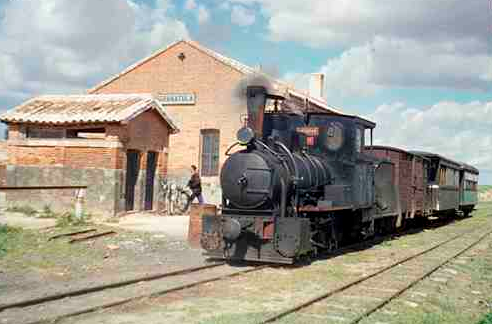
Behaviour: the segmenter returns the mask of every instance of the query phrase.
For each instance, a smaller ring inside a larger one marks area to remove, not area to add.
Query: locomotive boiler
[[[348,240],[361,240],[378,232],[392,231],[403,224],[407,217],[428,216],[433,210],[427,209],[419,215],[415,210],[416,203],[406,203],[402,197],[406,195],[405,186],[417,186],[404,180],[396,181],[394,162],[390,158],[379,156],[372,151],[372,131],[376,124],[359,117],[335,112],[294,112],[280,107],[284,97],[267,92],[264,86],[249,86],[246,91],[248,116],[246,125],[237,132],[237,142],[226,152],[227,158],[222,167],[220,177],[222,192],[222,213],[218,216],[204,216],[202,220],[201,246],[209,257],[233,260],[264,261],[278,263],[292,263],[305,256],[336,250],[340,244]],[[416,165],[403,161],[399,164],[400,176],[406,174],[404,166]],[[424,169],[426,157],[420,157]],[[370,143],[365,144],[367,133]],[[422,182],[426,173],[422,171]]]

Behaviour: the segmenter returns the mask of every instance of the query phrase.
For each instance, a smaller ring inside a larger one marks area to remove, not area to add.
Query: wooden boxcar
[[[367,146],[365,152],[379,158],[386,159],[392,162],[394,166],[394,184],[397,190],[399,206],[398,211],[400,222],[402,218],[412,218],[420,216],[425,216],[431,213],[431,207],[429,194],[427,186],[428,171],[430,160],[420,155],[397,148],[386,146]]]

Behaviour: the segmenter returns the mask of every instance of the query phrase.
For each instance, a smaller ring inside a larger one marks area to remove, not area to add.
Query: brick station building
[[[282,104],[283,109],[319,111],[336,114],[341,113],[322,100],[323,76],[318,74],[312,76],[309,95],[265,74],[261,71],[224,56],[193,41],[180,40],[154,53],[88,90],[86,96],[45,96],[33,99],[4,115],[0,120],[7,122],[9,128],[7,178],[8,185],[17,186],[23,185],[86,184],[91,186],[87,193],[88,210],[112,213],[128,210],[156,209],[156,204],[146,206],[146,184],[147,161],[150,156],[155,156],[159,176],[184,185],[190,177],[190,164],[199,166],[206,203],[220,204],[219,172],[227,150],[236,140],[236,132],[243,124],[243,118],[246,114],[245,86],[266,83],[270,89],[286,97]],[[30,197],[12,193],[8,203],[20,202]],[[45,193],[40,201],[60,202],[50,193]],[[154,183],[152,195],[154,203],[159,197],[158,186]],[[138,173],[136,177],[128,176],[128,172]],[[179,133],[169,136],[179,128]]]
[[[86,95],[40,96],[30,100],[2,115],[0,119],[8,125],[8,135],[7,148],[8,156],[5,180],[7,186],[20,187],[87,186],[85,197],[86,210],[90,213],[113,215],[121,211],[130,210],[157,209],[156,203],[159,199],[159,179],[166,176],[169,137],[179,130],[161,105],[149,94],[120,94],[118,95]],[[55,210],[68,210],[74,202],[75,189],[34,189],[26,190],[5,191],[2,198],[10,205],[28,205],[41,210],[46,204]]]
[[[315,90],[311,96],[296,90],[288,84],[270,77],[256,69],[224,56],[193,41],[181,40],[143,59],[87,91],[92,94],[135,93],[151,93],[166,109],[180,129],[180,133],[171,137],[169,145],[168,178],[184,185],[189,178],[191,164],[197,165],[200,171],[205,199],[208,203],[220,204],[219,171],[226,157],[224,153],[236,140],[236,132],[242,125],[241,116],[246,115],[246,106],[245,91],[246,85],[256,84],[257,80],[266,81],[275,91],[284,95],[287,100],[283,102],[284,108],[339,113],[336,109],[330,107],[322,100],[323,76],[319,74],[313,75],[310,88]]]

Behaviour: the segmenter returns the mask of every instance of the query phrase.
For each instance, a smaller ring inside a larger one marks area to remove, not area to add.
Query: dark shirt
[[[194,194],[199,194],[202,192],[201,181],[200,177],[198,173],[193,173],[188,183],[188,187],[191,189]]]

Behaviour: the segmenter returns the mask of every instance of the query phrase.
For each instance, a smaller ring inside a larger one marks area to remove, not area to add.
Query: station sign
[[[156,97],[160,104],[165,105],[194,105],[196,101],[196,95],[193,93],[172,93],[170,94],[158,94]]]

